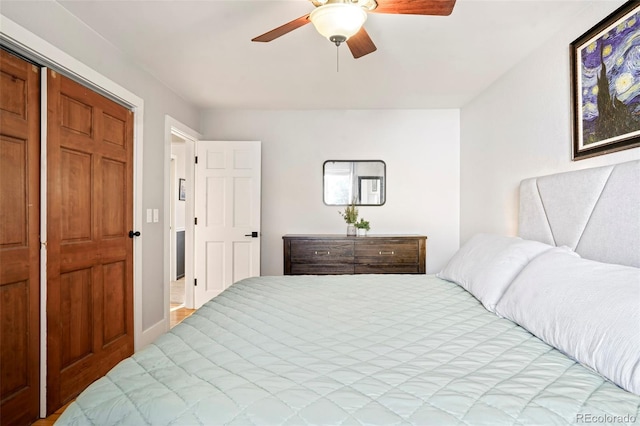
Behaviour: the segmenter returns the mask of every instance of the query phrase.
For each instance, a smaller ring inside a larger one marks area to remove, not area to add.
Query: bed
[[[640,409],[640,160],[622,164],[525,180],[521,183],[520,238],[481,234],[468,241],[438,275],[285,276],[251,278],[236,283],[155,342],[125,360],[83,392],[64,412],[56,424],[133,425],[312,425],[406,424],[427,425],[532,425],[589,423],[638,424]]]

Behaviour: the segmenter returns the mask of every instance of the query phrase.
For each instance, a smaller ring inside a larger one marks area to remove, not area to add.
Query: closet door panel
[[[15,394],[28,386],[29,377],[28,364],[28,359],[13,354],[27,354],[29,347],[28,343],[29,328],[28,316],[24,312],[28,312],[29,286],[28,280],[11,283],[4,283],[0,288],[0,320],[2,324],[3,331],[0,337],[0,345],[2,354],[0,358],[2,365],[2,379],[0,383],[0,392],[2,396]]]
[[[48,215],[47,316],[48,331],[47,410],[49,414],[73,398],[122,359],[133,353],[133,244],[127,233],[133,226],[133,116],[132,112],[97,93],[63,76],[49,70],[48,81],[48,195],[49,211]]]
[[[61,316],[61,347],[62,369],[66,368],[78,361],[93,354],[93,327],[91,323],[93,318],[93,283],[91,269],[83,269],[60,275],[60,296],[61,310],[66,314]]]
[[[70,243],[76,241],[91,241],[92,235],[92,154],[66,149],[62,149],[60,156],[60,182],[61,186],[60,201],[60,239],[62,243]]]
[[[110,312],[110,320],[103,323],[103,345],[107,345],[119,338],[126,335],[127,331],[127,323],[126,310],[122,302],[126,297],[126,287],[127,283],[126,276],[126,263],[122,261],[116,262],[104,265],[103,270],[103,284],[105,282],[103,296],[103,304],[105,311]]]
[[[0,244],[3,248],[28,246],[27,235],[28,228],[27,205],[27,198],[28,172],[27,149],[28,141],[24,139],[19,139],[5,135],[0,135],[0,182],[2,186],[2,198],[11,202],[0,203]]]
[[[37,419],[39,412],[39,402],[40,276],[40,91],[40,72],[39,68],[5,51],[0,49],[0,382],[0,423],[5,424],[28,424]]]
[[[124,237],[127,232],[125,220],[126,196],[126,163],[121,162],[108,159],[103,159],[102,166],[102,180],[110,184],[103,186],[102,235],[103,238],[111,238]]]

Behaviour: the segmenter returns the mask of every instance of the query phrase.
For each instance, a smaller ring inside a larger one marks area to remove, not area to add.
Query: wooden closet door
[[[40,316],[39,312],[40,292],[40,239],[40,72],[39,68],[0,49],[0,317],[0,418],[2,424],[28,424],[39,417],[39,362]]]
[[[47,338],[47,412],[51,413],[70,400],[121,360],[133,353],[133,243],[128,234],[133,222],[133,113],[124,107],[57,73],[48,71],[48,187]]]

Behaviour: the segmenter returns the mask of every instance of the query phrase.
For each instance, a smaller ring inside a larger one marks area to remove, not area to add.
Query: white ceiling
[[[463,106],[533,50],[561,29],[565,23],[589,5],[585,0],[553,1],[502,0],[458,0],[451,17],[370,14],[365,27],[379,50],[355,61],[345,45],[339,49],[339,69],[337,73],[336,47],[317,33],[311,23],[269,43],[252,43],[252,38],[311,11],[314,6],[307,0],[270,1],[175,0],[171,1],[125,0],[57,0],[61,5],[140,64],[145,69],[186,100],[203,109],[241,108],[254,109],[358,109],[381,108],[455,108]]]

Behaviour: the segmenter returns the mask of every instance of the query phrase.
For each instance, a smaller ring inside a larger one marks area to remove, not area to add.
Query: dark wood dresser
[[[385,273],[402,274],[426,274],[426,236],[414,235],[372,235],[364,237],[350,237],[342,235],[316,234],[309,235],[283,235],[284,245],[284,275],[323,274],[381,274]]]

